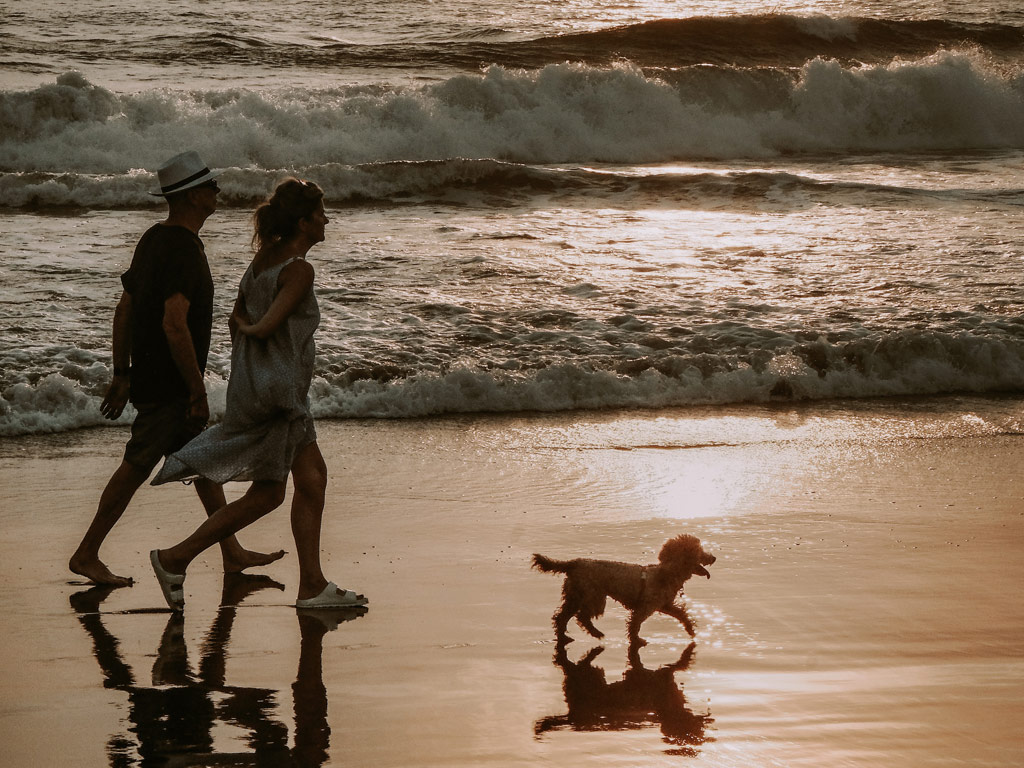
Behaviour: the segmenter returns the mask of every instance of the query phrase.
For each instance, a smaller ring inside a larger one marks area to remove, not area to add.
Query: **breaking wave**
[[[909,330],[843,341],[783,335],[768,339],[763,329],[734,329],[727,344],[716,349],[710,339],[655,343],[638,331],[632,342],[645,353],[615,360],[550,358],[549,363],[527,359],[511,369],[460,364],[427,370],[401,370],[393,366],[335,359],[329,354],[318,360],[317,369],[341,372],[315,378],[310,394],[314,415],[326,418],[404,418],[480,412],[564,411],[585,409],[660,408],[676,406],[920,395],[1018,393],[1024,390],[1024,326],[1019,322],[977,333]],[[58,371],[8,384],[0,395],[0,436],[46,433],[104,424],[98,408],[109,373],[104,362],[79,349],[75,363],[65,362]],[[206,374],[214,420],[223,415],[226,371],[222,367]],[[129,421],[134,415],[129,407],[121,421]]]
[[[503,184],[525,196],[602,181],[598,178],[514,166],[602,163],[641,164],[844,153],[1016,150],[1024,149],[1024,76],[999,70],[968,54],[941,53],[918,61],[854,67],[816,58],[794,74],[704,67],[676,74],[671,81],[649,76],[628,65],[603,68],[564,64],[529,72],[492,67],[481,75],[463,75],[416,89],[358,87],[273,93],[244,90],[115,94],[71,72],[51,84],[26,92],[0,91],[0,205],[8,207],[72,205],[97,208],[151,206],[152,168],[183,146],[196,146],[211,165],[227,169],[223,185],[228,203],[249,204],[285,172],[298,170],[323,184],[333,201],[442,196],[483,186],[489,195]]]

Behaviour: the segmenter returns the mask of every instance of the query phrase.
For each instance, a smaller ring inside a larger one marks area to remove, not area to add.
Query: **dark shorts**
[[[124,461],[140,468],[152,471],[163,457],[180,449],[200,432],[185,425],[189,402],[183,399],[168,403],[141,405],[136,405],[138,413],[132,425],[131,436],[125,448]]]

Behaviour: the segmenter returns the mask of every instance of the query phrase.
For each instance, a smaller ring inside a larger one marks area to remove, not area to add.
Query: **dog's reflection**
[[[128,724],[125,732],[112,736],[106,746],[111,766],[150,765],[229,765],[322,766],[327,761],[330,732],[327,716],[327,692],[322,680],[322,638],[340,623],[365,614],[365,608],[299,612],[300,652],[297,676],[292,686],[295,726],[293,746],[289,748],[287,726],[275,716],[277,690],[229,685],[226,680],[226,652],[238,605],[249,595],[266,588],[284,589],[281,584],[265,576],[230,574],[225,575],[220,609],[203,642],[196,673],[192,671],[184,638],[184,619],[181,613],[171,613],[160,639],[152,672],[152,685],[141,684],[121,656],[119,640],[106,628],[99,609],[114,588],[98,586],[73,594],[69,600],[94,644],[94,655],[104,675],[104,687],[124,691],[128,696]],[[217,751],[213,733],[223,723],[243,730],[246,750],[233,752]]]
[[[567,714],[545,717],[534,724],[537,738],[552,730],[569,729],[580,731],[628,730],[659,726],[665,741],[672,745],[669,754],[696,755],[698,746],[710,740],[705,730],[713,721],[710,715],[695,714],[687,707],[683,689],[675,683],[675,674],[686,669],[692,661],[695,645],[691,643],[677,661],[655,670],[644,668],[636,647],[629,650],[629,664],[620,681],[607,683],[603,668],[594,665],[594,660],[604,649],[599,646],[592,649],[576,663],[569,660],[565,643],[558,643],[553,661],[564,673],[563,689],[568,709]]]

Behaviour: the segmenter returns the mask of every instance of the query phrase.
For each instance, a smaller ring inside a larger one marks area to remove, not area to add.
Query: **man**
[[[130,268],[122,275],[123,293],[115,310],[113,328],[113,379],[100,408],[106,419],[118,419],[129,399],[138,411],[122,462],[104,488],[94,519],[69,563],[70,570],[100,585],[131,586],[133,579],[112,573],[99,557],[99,548],[138,490],[164,456],[180,448],[203,429],[210,417],[203,376],[210,343],[213,306],[213,282],[199,231],[216,208],[219,188],[214,178],[220,173],[209,170],[195,151],[174,156],[157,171],[161,190],[150,194],[166,198],[169,210],[166,220],[151,227],[138,242]],[[267,554],[245,550],[232,536],[221,544],[225,572],[238,572],[250,566],[265,565],[283,557],[284,551]],[[210,480],[198,479],[193,483],[208,516],[226,504],[223,488]]]

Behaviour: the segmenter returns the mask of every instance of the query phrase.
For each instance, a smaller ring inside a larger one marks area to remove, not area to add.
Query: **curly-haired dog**
[[[558,640],[562,642],[570,640],[565,631],[569,620],[574,615],[579,624],[594,637],[602,639],[603,635],[591,622],[604,613],[607,597],[614,599],[632,612],[626,628],[630,644],[645,645],[638,633],[641,624],[656,611],[672,616],[682,623],[691,637],[696,632],[684,606],[674,601],[686,581],[696,574],[710,578],[706,566],[716,562],[715,556],[705,551],[697,537],[685,534],[669,540],[661,548],[658,564],[638,565],[613,561],[581,558],[565,561],[552,560],[539,554],[533,555],[533,567],[543,572],[557,572],[567,574],[563,586],[563,603],[553,617]]]

